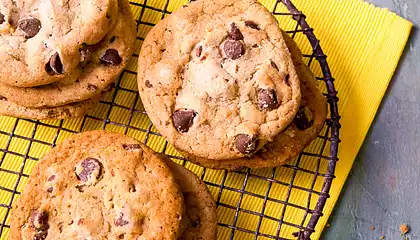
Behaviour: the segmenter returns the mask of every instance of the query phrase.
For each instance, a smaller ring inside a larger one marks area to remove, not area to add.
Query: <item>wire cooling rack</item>
[[[324,129],[314,142],[291,163],[275,169],[252,170],[248,169],[234,172],[206,169],[185,161],[160,135],[149,120],[138,96],[136,76],[136,70],[138,55],[134,54],[132,59],[118,80],[114,89],[106,95],[97,108],[83,118],[57,121],[36,121],[4,117],[0,118],[0,239],[8,239],[13,202],[19,197],[30,175],[32,168],[43,154],[63,139],[75,133],[93,129],[105,129],[124,133],[141,140],[155,150],[163,153],[193,171],[204,180],[217,202],[219,219],[218,239],[309,239],[315,228],[324,208],[334,176],[339,140],[339,118],[337,103],[338,99],[326,58],[313,31],[306,22],[305,17],[289,0],[277,0],[270,4],[272,12],[279,21],[281,27],[298,42],[304,54],[305,60],[312,70],[316,74],[330,107],[330,113]],[[137,53],[148,31],[161,19],[187,2],[172,0],[160,1],[144,0],[131,2],[132,10],[137,19],[138,27]]]

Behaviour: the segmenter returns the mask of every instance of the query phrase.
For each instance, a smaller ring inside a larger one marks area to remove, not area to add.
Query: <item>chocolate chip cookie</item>
[[[85,115],[87,111],[93,108],[99,101],[103,94],[101,94],[90,99],[75,103],[71,103],[63,106],[47,108],[29,108],[21,106],[7,100],[7,98],[0,96],[0,115],[10,116],[20,118],[32,119],[41,120],[49,120],[64,119],[74,117],[81,117]]]
[[[180,224],[184,210],[184,204],[182,194],[176,181],[166,163],[150,149],[134,139],[120,134],[102,131],[92,131],[72,136],[61,143],[42,158],[33,171],[29,182],[13,209],[11,224],[11,239],[18,239],[133,239],[177,239],[181,233]]]
[[[12,86],[29,87],[42,85],[57,81],[64,78],[73,71],[80,61],[80,54],[79,49],[83,44],[92,45],[98,43],[114,25],[118,12],[118,0],[73,0],[63,1],[53,0],[49,1],[33,0],[21,0],[17,1],[3,0],[0,3],[0,82]]]
[[[167,163],[176,177],[181,188],[185,203],[186,213],[183,220],[184,231],[180,239],[185,240],[215,240],[217,237],[217,214],[215,202],[211,194],[203,181],[200,180],[194,173],[183,167],[173,162],[169,159],[165,157]]]
[[[252,155],[267,142],[271,141],[279,133],[291,122],[299,109],[301,96],[299,82],[291,57],[278,26],[276,19],[256,0],[216,0],[194,2],[170,15],[159,23],[150,31],[143,44],[139,59],[138,81],[141,98],[150,118],[160,132],[173,145],[180,150],[199,157],[214,159],[232,159]]]
[[[33,108],[62,106],[71,103],[85,100],[100,93],[116,79],[126,65],[134,50],[136,38],[136,26],[131,13],[129,4],[127,0],[120,0],[118,17],[114,26],[100,42],[94,45],[81,45],[80,52],[83,59],[79,65],[73,72],[68,74],[66,78],[54,83],[43,86],[28,88],[12,87],[4,84],[0,84],[0,95],[4,96],[10,101],[25,107]]]
[[[327,106],[325,98],[318,89],[317,85],[317,81],[312,73],[302,60],[302,55],[297,45],[288,35],[284,33],[284,37],[287,45],[292,55],[292,58],[301,82],[302,98],[301,105],[298,112],[293,121],[284,131],[274,138],[274,141],[266,144],[262,149],[251,157],[225,161],[221,160],[213,160],[201,158],[186,154],[186,156],[190,161],[195,162],[205,167],[223,169],[238,169],[243,167],[256,168],[260,168],[275,167],[286,163],[295,157],[314,139],[315,139],[322,129],[327,115]]]

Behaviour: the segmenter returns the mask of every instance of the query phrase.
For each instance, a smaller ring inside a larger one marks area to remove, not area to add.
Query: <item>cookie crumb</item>
[[[370,230],[373,230],[371,231],[375,230],[375,227],[374,226],[370,226]]]
[[[409,232],[410,229],[409,228],[406,224],[401,224],[399,228],[402,236],[403,235],[404,235]]]

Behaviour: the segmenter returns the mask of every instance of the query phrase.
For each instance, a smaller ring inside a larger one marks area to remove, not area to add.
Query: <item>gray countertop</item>
[[[420,25],[420,0],[367,0],[380,7],[385,7],[414,23],[414,28],[398,69],[383,100],[380,109],[355,162],[352,170],[329,222],[331,227],[325,229],[322,239],[346,240],[351,239],[379,239],[384,235],[386,240],[403,239],[400,235],[399,225],[405,223],[412,229],[407,236],[410,240],[420,240],[420,43],[418,26]],[[375,230],[370,230],[372,225]]]

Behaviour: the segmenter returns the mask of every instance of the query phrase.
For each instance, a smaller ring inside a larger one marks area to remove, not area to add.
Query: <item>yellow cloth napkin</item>
[[[339,148],[339,160],[336,170],[336,176],[330,192],[331,197],[327,203],[312,239],[318,239],[331,213],[361,145],[365,137],[400,58],[412,27],[411,23],[384,9],[379,9],[360,0],[295,0],[296,7],[306,15],[308,22],[320,40],[330,66],[340,98],[339,111],[342,116],[340,137],[342,141]],[[1,223],[7,216],[6,225],[10,225],[10,215],[8,207],[13,195],[8,189],[15,189],[21,193],[27,181],[27,177],[12,173],[22,171],[29,175],[36,162],[32,158],[39,158],[50,148],[49,144],[61,141],[76,131],[103,128],[124,133],[144,141],[147,133],[138,129],[148,129],[149,123],[147,117],[139,112],[130,115],[130,108],[143,109],[135,93],[123,89],[136,90],[136,76],[131,73],[136,71],[137,58],[133,58],[119,85],[120,89],[107,95],[105,101],[117,103],[112,107],[108,104],[102,103],[88,115],[94,116],[85,120],[79,119],[61,121],[47,121],[37,124],[33,121],[19,120],[7,117],[0,117],[0,219]],[[279,235],[286,238],[293,238],[292,233],[297,231],[293,224],[299,225],[308,222],[310,215],[305,217],[305,209],[309,197],[311,201],[309,207],[313,209],[319,196],[299,189],[312,187],[313,175],[302,171],[296,171],[289,198],[287,199],[288,186],[294,173],[293,169],[281,167],[274,174],[274,184],[254,176],[271,177],[271,170],[251,170],[251,177],[245,179],[245,174],[229,173],[222,171],[206,170],[204,177],[213,195],[221,203],[218,210],[220,226],[219,231],[219,239],[228,239],[232,232],[230,228],[223,226],[233,226],[251,231],[235,231],[235,239],[254,239],[254,231],[269,235]],[[185,1],[170,0],[168,6],[164,0],[135,0],[132,9],[137,19],[142,11],[142,3],[150,7],[144,9],[142,22],[157,23],[163,14],[154,10],[165,8],[169,11],[173,11],[187,2]],[[151,134],[146,143],[155,150],[176,156],[181,156],[170,146],[164,147],[164,141],[161,137]],[[299,167],[311,171],[317,171],[317,160],[303,157]],[[294,30],[295,24],[290,16],[278,16],[281,27],[287,30]],[[295,38],[304,53],[311,54],[311,49],[304,36],[300,34]],[[322,176],[318,176],[312,190],[320,192],[324,178]],[[151,27],[142,24],[139,29],[139,38],[144,38]],[[187,163],[186,166],[198,174],[203,174],[203,168]],[[271,11],[275,6],[275,0],[263,0],[262,3]],[[318,64],[312,64],[311,68],[317,76],[322,76]],[[318,169],[319,173],[326,173],[326,161],[322,161]],[[317,139],[308,149],[319,149],[321,140]],[[8,239],[9,228],[5,227],[0,239]],[[284,224],[278,230],[278,221],[273,220],[280,218],[289,224]],[[278,3],[277,12],[287,12],[283,5]],[[110,125],[101,121],[109,114]],[[264,210],[264,218],[254,215]],[[235,210],[238,206],[242,210],[235,217]],[[233,189],[241,189],[246,193],[242,195]],[[284,209],[285,200],[292,205]],[[121,124],[129,124],[131,128],[126,128]],[[219,185],[225,186],[221,192]],[[20,177],[20,184],[15,184]],[[31,142],[28,138],[37,139]],[[268,239],[263,236],[257,239]],[[329,155],[326,150],[323,155]],[[17,194],[12,200],[17,200]],[[272,189],[267,192],[269,185]],[[267,200],[263,200],[267,193]],[[139,39],[138,50],[141,44]],[[288,183],[283,185],[278,182]]]

